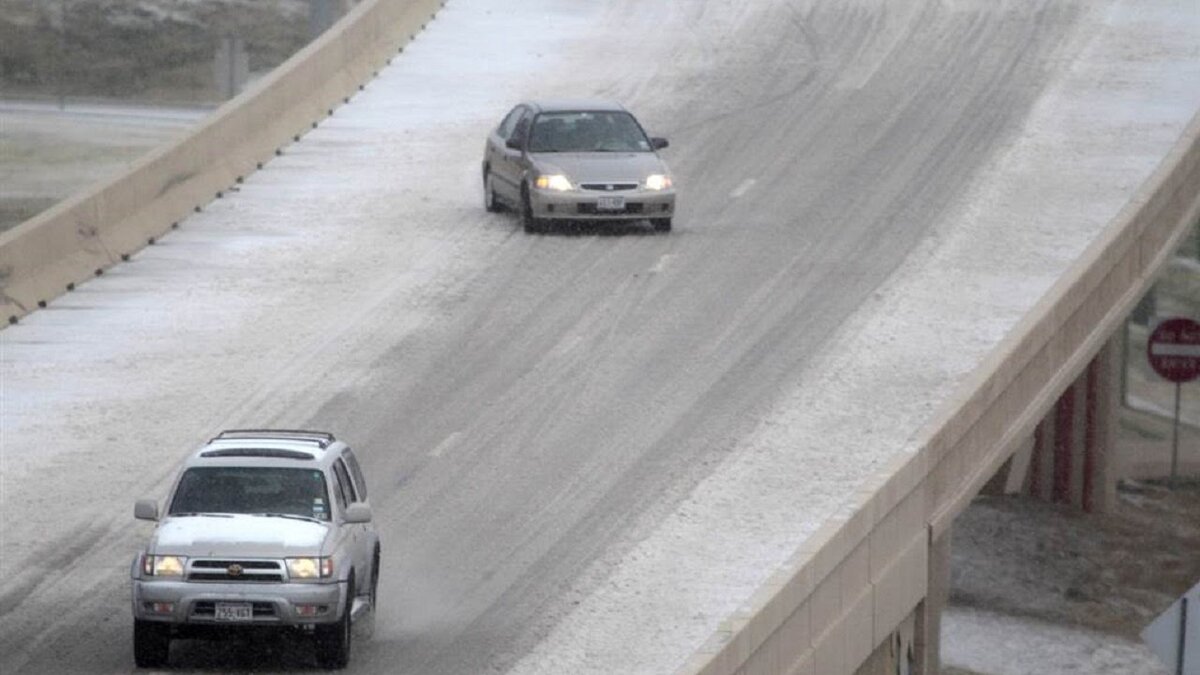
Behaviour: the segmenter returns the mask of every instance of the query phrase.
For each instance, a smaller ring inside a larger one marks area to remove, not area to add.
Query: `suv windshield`
[[[320,470],[296,468],[258,467],[194,467],[187,470],[182,477],[169,510],[169,515],[218,513],[286,514],[327,521],[329,517],[329,503],[324,474]]]
[[[564,112],[560,113],[545,113],[538,115],[534,122],[528,148],[529,152],[541,153],[556,152],[647,152],[651,150],[649,141],[640,127],[630,114],[625,112]]]

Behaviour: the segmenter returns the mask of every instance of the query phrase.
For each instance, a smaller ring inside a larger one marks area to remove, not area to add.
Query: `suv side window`
[[[335,466],[334,470],[330,476],[334,484],[333,491],[338,502],[341,510],[344,510],[347,506],[349,502],[343,482],[337,471]]]
[[[507,140],[512,133],[524,109],[523,106],[518,105],[508,114],[498,127],[497,132],[502,140]]]
[[[335,461],[333,466],[343,493],[344,493],[344,499],[346,503],[352,503],[358,501],[353,485],[346,468],[341,458]]]
[[[343,453],[343,457],[353,479],[359,498],[365,501],[368,497],[368,492],[366,482],[356,457],[351,449],[347,448]]]

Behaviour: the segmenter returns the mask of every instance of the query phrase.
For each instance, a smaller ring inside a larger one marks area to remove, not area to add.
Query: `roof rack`
[[[292,450],[269,448],[226,448],[222,449],[205,451],[200,453],[200,457],[206,458],[219,457],[266,457],[283,459],[310,460],[316,459],[312,453]]]
[[[322,450],[335,441],[333,434],[321,431],[274,429],[239,429],[223,431],[210,441],[234,439],[276,439],[314,443]]]

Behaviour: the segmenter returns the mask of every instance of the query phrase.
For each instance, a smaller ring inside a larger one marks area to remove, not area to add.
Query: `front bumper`
[[[134,579],[132,583],[133,614],[136,619],[183,625],[203,625],[237,627],[296,626],[331,623],[338,621],[346,607],[347,584],[343,582],[317,583],[220,583],[157,579],[152,581]],[[216,602],[252,603],[253,615],[249,621],[218,621],[215,617]],[[315,615],[301,616],[297,609],[297,605],[315,605],[320,610]],[[169,611],[155,611],[155,605],[164,603],[171,604]]]
[[[546,219],[577,220],[631,220],[672,218],[675,210],[675,190],[650,191],[644,190],[607,191],[585,190],[558,191],[533,189],[530,195],[530,203],[534,217]],[[624,201],[624,208],[617,210],[606,210],[599,208],[600,200],[607,197],[621,197]]]

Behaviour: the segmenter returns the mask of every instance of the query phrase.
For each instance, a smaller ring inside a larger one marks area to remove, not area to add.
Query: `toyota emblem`
[[[240,576],[243,572],[243,567],[238,564],[231,564],[227,569],[227,574],[232,577]]]

